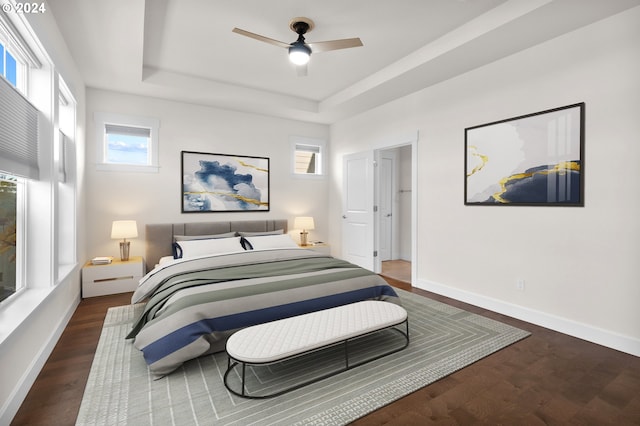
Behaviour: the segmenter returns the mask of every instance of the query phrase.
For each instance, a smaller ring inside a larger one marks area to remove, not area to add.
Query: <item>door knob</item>
[[[342,218],[345,219],[348,217],[345,215],[343,215]]]

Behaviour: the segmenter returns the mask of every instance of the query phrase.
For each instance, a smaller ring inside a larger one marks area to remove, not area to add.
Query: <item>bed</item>
[[[146,302],[144,310],[127,337],[134,340],[134,346],[142,352],[151,372],[157,376],[163,376],[177,369],[186,361],[208,354],[224,350],[227,338],[236,331],[245,327],[365,300],[380,300],[401,304],[397,294],[380,276],[350,263],[315,251],[301,248],[288,236],[286,220],[266,220],[146,225],[146,259],[149,272],[142,279],[132,298],[132,303]]]

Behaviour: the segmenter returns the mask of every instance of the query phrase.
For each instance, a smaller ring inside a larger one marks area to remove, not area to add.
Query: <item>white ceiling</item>
[[[478,67],[637,5],[638,0],[276,0],[48,0],[49,5],[87,86],[320,123],[332,123]],[[284,49],[232,33],[236,27],[289,43],[298,36],[289,29],[289,20],[298,16],[312,18],[316,27],[305,36],[308,42],[360,37],[364,47],[312,54],[307,77],[298,77]]]

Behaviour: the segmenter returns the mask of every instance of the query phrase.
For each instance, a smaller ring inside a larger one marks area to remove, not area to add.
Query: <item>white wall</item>
[[[87,181],[86,190],[88,222],[88,256],[119,256],[118,242],[110,239],[111,221],[119,219],[135,219],[138,223],[139,238],[131,241],[131,255],[144,255],[144,224],[151,223],[189,222],[225,220],[251,220],[285,218],[290,219],[289,227],[293,227],[293,217],[298,215],[313,216],[316,220],[316,230],[310,232],[310,239],[326,240],[328,232],[327,216],[328,192],[328,179],[304,179],[292,177],[290,171],[290,136],[301,136],[328,140],[328,126],[305,123],[176,102],[93,89],[87,89]],[[181,213],[181,150],[225,154],[270,157],[270,212],[216,213]],[[159,142],[160,173],[146,173],[97,171],[95,167],[96,149],[96,133],[93,119],[95,112],[101,112],[153,117],[160,119]]]
[[[640,77],[640,8],[636,8],[416,93],[332,126],[331,135],[333,170],[331,184],[330,240],[339,254],[342,155],[375,147],[402,134],[418,130],[418,183],[413,190],[418,192],[417,269],[414,285],[496,310],[629,352],[640,355],[640,240],[640,170],[637,165],[640,154]],[[582,101],[586,102],[585,208],[508,207],[464,206],[464,128]],[[515,290],[516,279],[525,279],[525,292]]]

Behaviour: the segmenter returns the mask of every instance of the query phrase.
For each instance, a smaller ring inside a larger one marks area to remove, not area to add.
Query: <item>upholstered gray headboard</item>
[[[235,231],[254,232],[271,231],[283,229],[286,234],[288,227],[288,222],[285,218],[276,220],[227,221],[209,222],[177,223],[159,224],[149,224],[145,225],[146,237],[145,262],[146,262],[147,272],[154,268],[160,258],[164,256],[168,256],[172,255],[172,246],[174,235],[203,235],[218,234]]]

